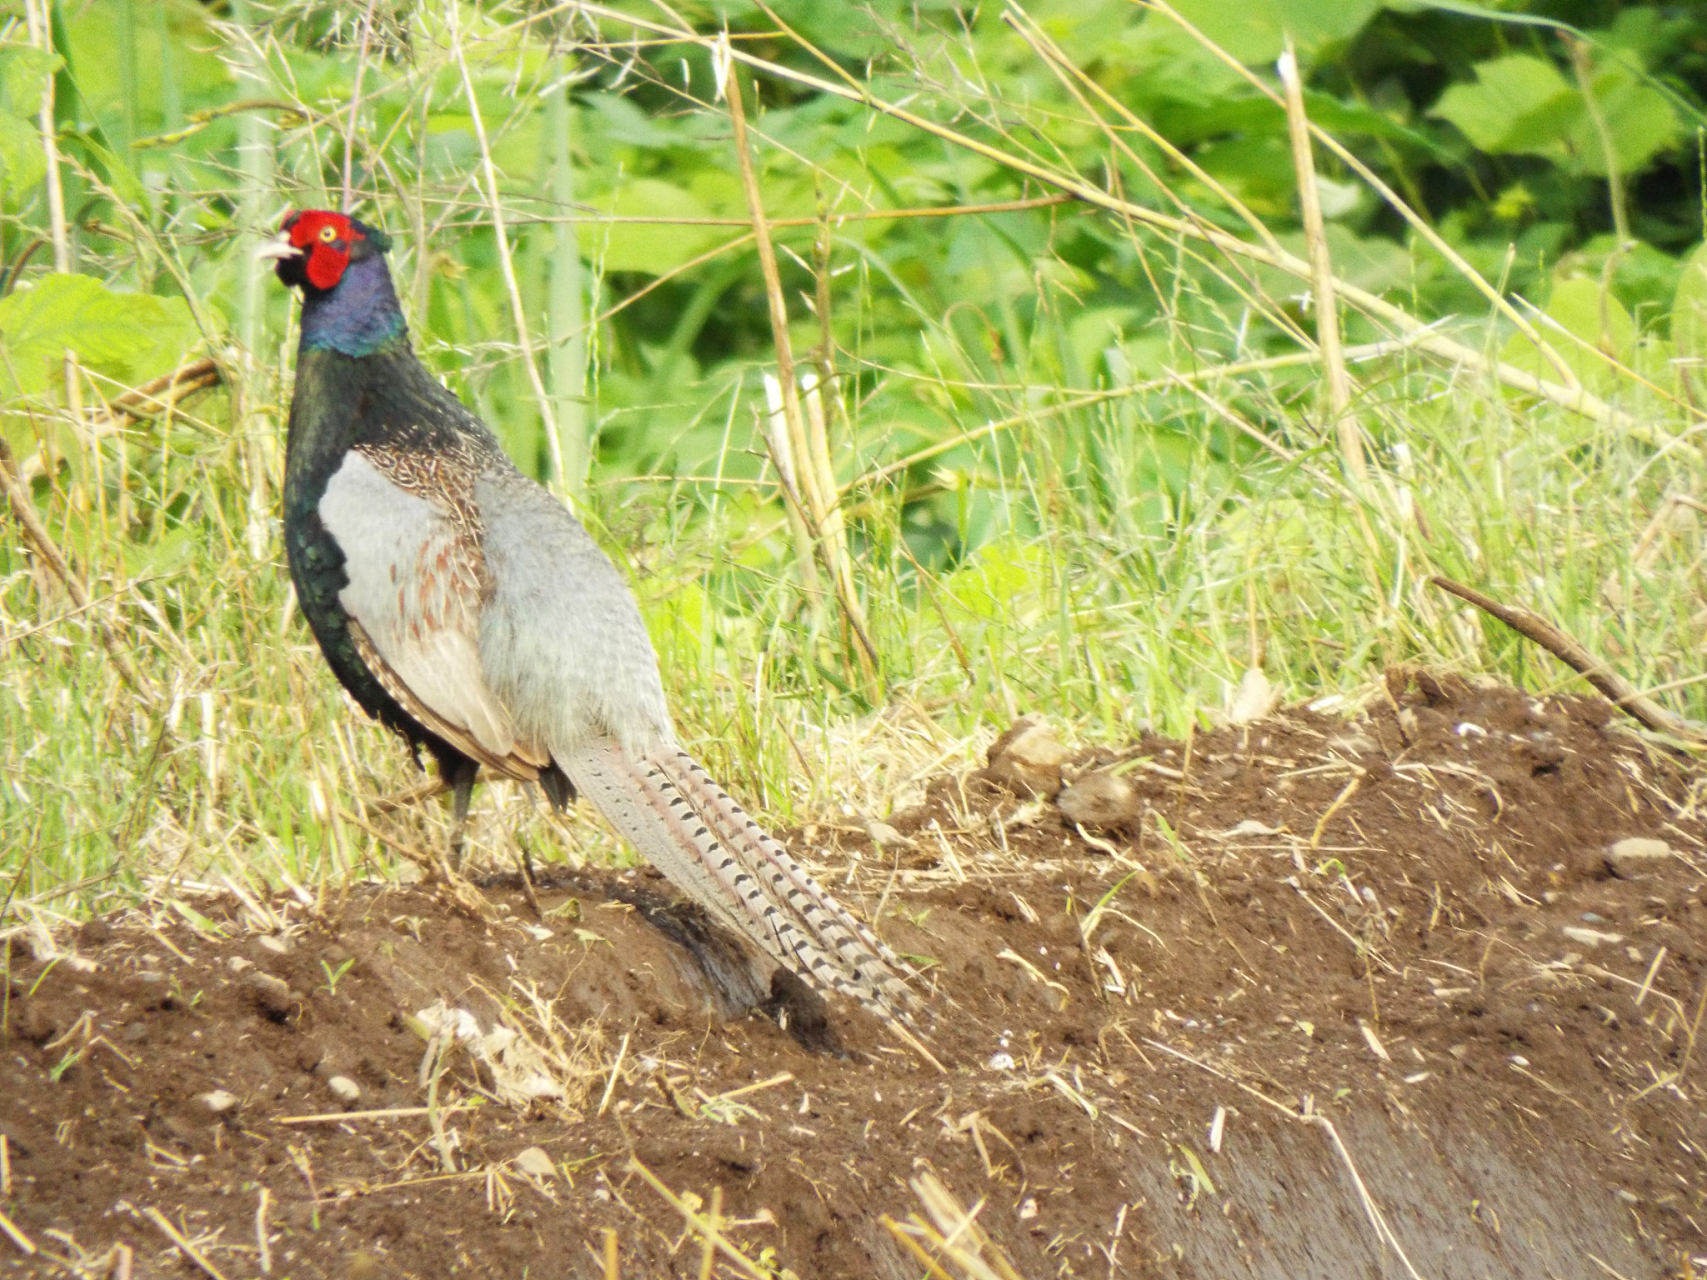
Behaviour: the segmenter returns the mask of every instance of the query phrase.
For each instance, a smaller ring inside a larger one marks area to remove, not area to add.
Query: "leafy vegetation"
[[[1291,698],[1355,692],[1393,662],[1422,659],[1550,686],[1561,670],[1430,590],[1441,571],[1538,608],[1685,713],[1702,714],[1698,407],[1707,388],[1707,250],[1702,249],[1707,18],[1695,6],[1550,0],[1488,8],[1456,0],[1090,2],[962,9],[951,4],[595,6],[24,0],[0,32],[0,428],[12,476],[66,570],[13,522],[0,549],[0,842],[20,896],[130,890],[145,876],[243,868],[305,880],[387,856],[374,830],[431,845],[437,812],[362,813],[362,799],[412,786],[402,751],[348,712],[291,606],[275,526],[295,305],[251,261],[287,207],[348,204],[394,233],[393,265],[422,353],[633,570],[690,740],[756,802],[789,816],[882,808],[1016,710],[1041,709],[1101,737],[1223,713],[1250,668]],[[1301,69],[1325,233],[1308,234],[1276,60],[1291,37]],[[492,786],[480,814],[491,850],[515,834],[594,851],[602,837],[552,828],[517,792]],[[1324,246],[1337,280],[1348,358],[1326,354],[1310,254]],[[221,382],[195,399],[123,393],[209,356]],[[754,232],[754,193],[774,247],[774,281]],[[738,146],[729,112],[739,92],[750,136]]]

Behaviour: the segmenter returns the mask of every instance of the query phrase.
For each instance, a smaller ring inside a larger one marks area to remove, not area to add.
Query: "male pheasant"
[[[385,259],[390,240],[383,232],[338,212],[306,211],[288,216],[278,237],[262,250],[286,285],[303,290],[301,333],[288,431],[283,525],[289,566],[302,610],[338,680],[368,713],[438,759],[460,829],[478,770],[535,783],[561,808],[581,793],[667,878],[717,919],[815,986],[851,997],[901,1033],[919,997],[902,981],[903,963],[750,818],[676,742],[652,645],[633,597],[614,565],[564,506],[512,465],[490,430],[424,368],[413,353]]]

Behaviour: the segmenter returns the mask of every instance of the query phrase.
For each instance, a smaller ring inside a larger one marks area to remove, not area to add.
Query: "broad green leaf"
[[[662,223],[614,223],[610,224],[582,224],[578,229],[585,255],[602,255],[606,271],[632,271],[655,275],[681,265],[718,241],[739,235],[738,229]],[[620,216],[700,218],[713,216],[696,195],[677,185],[657,179],[632,179],[614,192],[590,201],[601,211]]]
[[[1671,337],[1677,359],[1707,362],[1707,243],[1702,243],[1690,254],[1685,263],[1671,309]],[[1697,380],[1707,379],[1707,370],[1697,368]]]
[[[1011,620],[1029,627],[1042,616],[1050,573],[1047,555],[1041,547],[1012,538],[1002,538],[979,549],[966,564],[940,581],[951,605],[949,613],[971,620],[993,622]]]
[[[1380,7],[1379,0],[1241,0],[1240,4],[1219,0],[1176,0],[1174,7],[1181,16],[1238,60],[1251,64],[1272,62],[1280,55],[1288,34],[1302,52],[1356,34]]]
[[[40,182],[46,171],[44,152],[40,133],[32,123],[8,112],[0,112],[0,167],[3,167],[5,184],[15,192],[22,192]]]
[[[0,107],[20,117],[32,118],[39,109],[48,80],[62,63],[58,57],[27,45],[7,44],[0,46]]]
[[[1673,146],[1680,139],[1680,120],[1672,104],[1661,91],[1639,80],[1639,71],[1619,60],[1595,75],[1591,83],[1596,106],[1603,120],[1620,173],[1631,174],[1641,171],[1655,155]],[[1580,171],[1603,177],[1609,172],[1607,150],[1593,117],[1584,110],[1571,127],[1569,137]]]
[[[1601,351],[1623,364],[1630,365],[1635,353],[1637,332],[1633,321],[1622,305],[1595,280],[1581,277],[1559,282],[1544,312],[1546,320],[1536,324],[1541,335],[1590,390],[1605,391],[1613,385],[1617,375],[1594,351]],[[1535,345],[1518,332],[1509,339],[1500,358],[1545,380],[1558,381],[1558,374]]]
[[[1479,149],[1486,152],[1562,155],[1565,135],[1582,114],[1581,96],[1552,63],[1531,55],[1516,54],[1476,64],[1475,84],[1456,84],[1447,89],[1430,113],[1453,124]]]
[[[88,276],[56,274],[41,278],[32,288],[19,290],[0,301],[0,349],[6,361],[0,368],[0,397],[39,393],[61,378],[65,351],[73,351],[80,362],[95,372],[129,383],[167,371],[199,337],[185,302],[146,294],[116,294]]]

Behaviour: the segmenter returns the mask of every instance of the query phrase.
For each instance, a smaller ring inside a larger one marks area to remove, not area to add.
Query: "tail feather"
[[[910,971],[897,955],[809,874],[791,854],[740,807],[691,756],[679,751],[657,761],[727,848],[746,856],[747,863],[771,888],[773,896],[782,898],[824,944],[834,948],[844,965],[878,989],[890,1001],[902,1007],[921,1007],[921,998],[897,976]]]
[[[632,766],[620,749],[609,739],[598,739],[555,761],[579,793],[589,799],[634,848],[672,882],[704,906],[723,923],[746,935],[750,931],[724,897],[703,853],[680,829],[674,819],[634,777]]]
[[[686,754],[671,749],[634,761],[610,740],[601,738],[557,761],[575,784],[638,850],[684,891],[775,960],[819,987],[851,998],[917,1043],[905,1030],[909,1009],[923,1003],[901,980],[902,962],[770,837]]]

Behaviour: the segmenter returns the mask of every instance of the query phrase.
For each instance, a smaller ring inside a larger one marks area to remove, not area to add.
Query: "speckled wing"
[[[318,507],[320,519],[343,553],[348,583],[338,594],[359,653],[384,689],[425,726],[472,758],[507,776],[532,782],[549,762],[547,753],[518,734],[513,716],[491,687],[482,668],[479,648],[480,614],[486,587],[479,515],[467,493],[466,469],[456,456],[425,455],[365,446],[352,449],[329,481]]]

